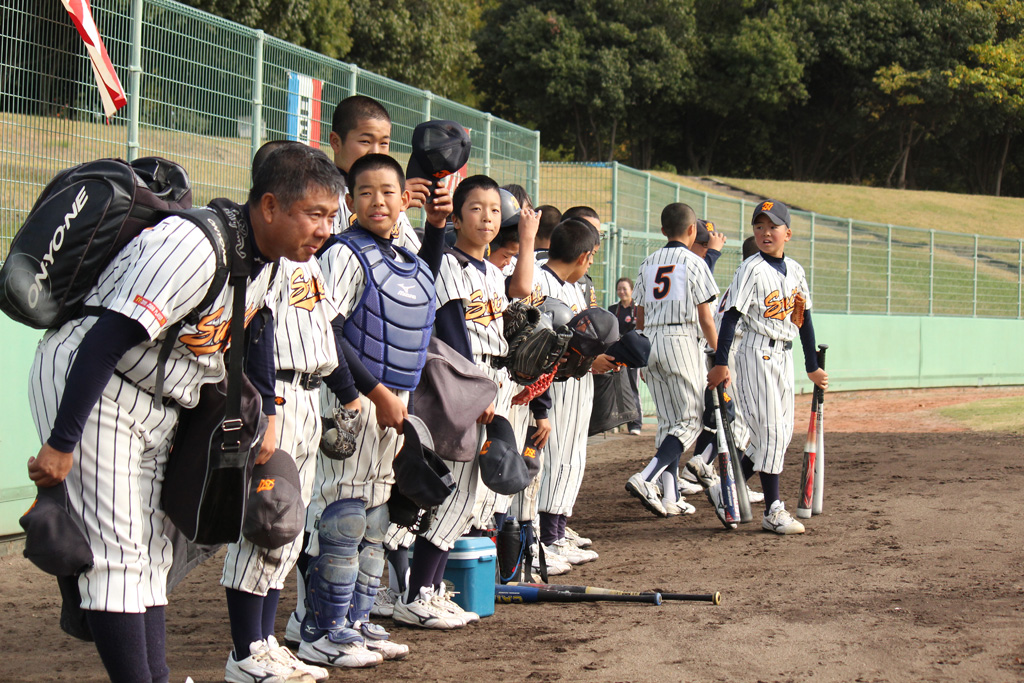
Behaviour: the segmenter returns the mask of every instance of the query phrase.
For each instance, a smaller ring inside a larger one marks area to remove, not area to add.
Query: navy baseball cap
[[[755,207],[751,221],[755,222],[760,215],[764,214],[772,221],[774,225],[784,225],[790,228],[790,213],[788,207],[783,203],[773,200],[765,200]]]
[[[522,453],[516,446],[514,431],[509,420],[499,415],[495,415],[491,423],[486,426],[486,440],[479,454],[480,475],[484,484],[493,491],[503,495],[513,495],[525,489],[532,479]]]
[[[257,546],[269,549],[279,548],[292,542],[302,533],[305,523],[305,509],[301,497],[301,484],[295,460],[286,452],[278,448],[266,463],[254,466],[250,492],[241,534]]]
[[[710,239],[710,234],[714,232],[715,228],[713,222],[700,219],[696,220],[696,232],[695,243],[707,243]]]
[[[75,519],[71,514],[66,483],[62,482],[54,486],[37,488],[37,497],[27,512],[18,521],[26,533],[23,555],[44,572],[57,576],[75,576],[93,566],[93,554],[86,538]]]
[[[411,144],[412,150],[406,174],[407,178],[424,178],[436,181],[455,173],[468,162],[472,146],[469,135],[461,124],[453,121],[434,120],[418,124],[413,131]]]

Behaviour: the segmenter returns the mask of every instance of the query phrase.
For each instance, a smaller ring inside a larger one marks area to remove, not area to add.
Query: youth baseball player
[[[281,258],[279,276],[282,282],[279,299],[274,311],[275,326],[274,346],[276,425],[277,447],[294,458],[299,475],[303,505],[309,505],[321,429],[319,410],[321,381],[338,365],[334,334],[330,324],[337,314],[333,301],[327,296],[319,265],[315,258],[301,263]],[[303,663],[286,647],[279,644],[274,634],[276,610],[285,578],[297,561],[303,542],[301,535],[291,543],[273,550],[260,547],[245,539],[228,545],[221,580],[224,586],[234,648],[226,663],[225,680],[234,683],[247,683],[265,676],[278,676],[288,668],[308,673],[317,680],[327,679],[328,671]],[[281,146],[301,144],[289,141],[272,141],[263,145],[252,160],[253,176],[268,155]],[[251,655],[265,648],[269,650],[272,666]]]
[[[718,342],[711,306],[719,291],[708,265],[689,249],[696,236],[696,216],[690,206],[674,202],[661,211],[662,232],[669,240],[667,244],[646,258],[640,268],[634,293],[637,310],[637,328],[645,331],[651,342],[651,353],[645,377],[655,403],[658,420],[655,456],[643,471],[629,478],[625,488],[654,514],[664,517],[695,512],[693,506],[677,498],[677,470],[681,454],[694,443],[701,430],[705,362],[701,351],[700,332],[713,349]],[[654,481],[661,476],[663,498],[659,498]]]
[[[557,556],[570,564],[577,564],[597,559],[597,552],[582,549],[566,538],[567,519],[571,516],[585,470],[587,433],[593,401],[593,378],[588,374],[581,378],[555,382],[549,388],[552,404],[550,415],[552,426],[545,452],[538,497],[541,542],[547,555]],[[579,219],[563,220],[552,234],[546,263],[538,269],[535,278],[535,294],[560,300],[575,314],[589,308],[589,300],[579,283],[590,266],[599,243],[598,233],[592,225]]]
[[[323,397],[324,415],[338,415],[356,388],[360,392],[355,454],[340,459],[325,448],[319,459],[313,499],[306,514],[309,534],[306,609],[304,615],[294,614],[289,623],[292,638],[300,640],[299,658],[331,666],[360,667],[406,656],[409,647],[393,642],[385,629],[369,620],[384,567],[383,541],[389,525],[388,502],[394,482],[393,460],[403,444],[400,430],[407,411],[409,394],[418,383],[434,318],[434,272],[439,266],[445,221],[451,204],[443,187],[427,213],[432,225],[424,247],[432,247],[436,256],[433,270],[410,251],[392,244],[392,228],[409,201],[400,164],[387,155],[371,154],[354,161],[350,174],[352,186],[347,202],[358,219],[349,230],[333,239],[320,256],[329,291],[339,302],[335,325],[343,339],[344,356],[354,379],[350,388]]]
[[[728,365],[736,325],[742,319],[745,330],[736,347],[737,386],[734,393],[750,430],[750,447],[741,462],[744,480],[759,471],[766,509],[762,522],[762,529],[782,535],[804,533],[804,526],[792,517],[779,497],[779,475],[783,469],[785,452],[792,438],[794,401],[793,389],[792,340],[799,334],[805,357],[805,367],[809,379],[824,390],[828,388],[827,373],[817,366],[809,289],[801,266],[784,255],[785,244],[792,238],[789,210],[783,203],[770,200],[756,205],[752,220],[755,239],[760,253],[744,261],[737,270],[730,287],[731,306],[723,316],[714,367],[708,374],[708,385],[713,388],[730,380]]]
[[[107,267],[85,303],[105,309],[103,315],[75,320],[46,333],[37,350],[30,377],[30,406],[43,446],[28,464],[29,476],[40,486],[52,486],[67,478],[71,509],[94,551],[94,566],[79,577],[82,604],[98,651],[112,681],[168,680],[164,647],[164,608],[171,547],[165,532],[166,517],[159,506],[164,471],[180,408],[196,406],[201,386],[224,378],[226,339],[215,331],[228,328],[233,293],[229,284],[201,314],[198,324],[185,323],[165,365],[164,402],[153,402],[159,352],[167,329],[194,309],[213,282],[216,260],[212,245],[198,226],[173,216],[140,233]],[[246,292],[246,311],[252,314],[278,300],[271,288],[271,263],[283,258],[307,262],[330,234],[340,183],[335,167],[323,153],[304,146],[286,146],[272,153],[257,172],[245,211],[249,230],[243,255],[255,265]],[[270,401],[263,409],[273,415],[273,377],[269,375],[253,382]],[[273,326],[268,324],[260,341],[268,352],[266,365],[272,369]],[[269,459],[276,440],[271,430],[258,457]],[[250,653],[251,658],[270,662],[268,650]]]
[[[483,444],[486,424],[496,415],[506,416],[514,385],[505,369],[496,369],[491,362],[492,357],[504,357],[509,349],[504,336],[502,315],[508,304],[505,279],[497,267],[485,260],[487,246],[497,233],[501,220],[501,201],[498,186],[491,178],[478,175],[464,180],[456,189],[453,199],[453,215],[457,236],[454,247],[445,252],[436,284],[438,309],[435,325],[436,335],[474,363],[499,386],[497,397],[479,416],[479,445]],[[463,610],[445,595],[443,576],[449,552],[459,537],[475,526],[483,529],[491,523],[496,494],[483,484],[476,459],[463,463],[455,462],[450,465],[457,487],[439,508],[429,527],[417,538],[406,596],[395,604],[393,618],[397,623],[436,629],[458,628],[479,619],[478,615]]]

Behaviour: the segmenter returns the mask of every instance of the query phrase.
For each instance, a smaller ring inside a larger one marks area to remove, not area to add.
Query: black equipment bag
[[[59,173],[43,190],[25,221],[12,241],[9,253],[0,271],[0,309],[13,319],[37,329],[55,329],[70,319],[81,317],[83,302],[107,264],[131,239],[169,214],[192,207],[191,185],[187,174],[179,164],[157,157],[147,157],[128,163],[119,159],[102,159],[85,163]]]
[[[592,436],[642,418],[636,409],[636,400],[626,371],[613,373],[597,374],[593,375],[594,385],[594,401],[589,425],[588,436]]]

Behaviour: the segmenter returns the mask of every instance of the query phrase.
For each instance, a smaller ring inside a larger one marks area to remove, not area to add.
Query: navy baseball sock
[[[270,589],[264,599],[262,610],[262,637],[265,639],[275,634],[275,622],[280,596],[280,589]]]
[[[524,542],[527,547],[532,546],[536,541],[536,532],[532,521],[523,521],[521,528],[525,530]]]
[[[508,516],[507,513],[503,513],[495,512],[493,514],[495,526],[495,530],[500,533]]]
[[[443,583],[444,574],[449,556],[450,550],[448,551],[444,551],[439,561],[431,584],[435,590],[441,587]]]
[[[545,512],[539,512],[540,530],[540,536],[541,542],[545,545],[551,545],[558,540],[559,524],[558,515]]]
[[[149,668],[153,683],[166,683],[169,679],[169,668],[166,661],[165,648],[166,639],[165,622],[165,606],[148,607],[144,615],[146,639],[146,651]]]
[[[752,460],[744,453],[741,457],[740,462],[744,481],[746,481],[753,477],[754,473],[754,465]]]
[[[409,576],[409,583],[406,604],[410,603],[417,599],[420,589],[425,586],[434,586],[434,578],[439,564],[446,560],[448,554],[421,536],[416,538]]]
[[[560,514],[558,517],[558,540],[564,539],[566,534],[567,520],[567,516]]]
[[[678,466],[679,459],[684,449],[682,444],[676,436],[668,435],[659,447],[654,457],[655,467],[645,478],[646,481],[654,481],[667,469],[674,466]]]
[[[399,592],[404,593],[407,587],[406,581],[409,570],[408,549],[400,547],[394,551],[385,549],[385,556],[389,566],[389,571],[393,576],[393,583],[399,587]]]
[[[85,615],[98,652],[112,683],[150,682],[152,678],[147,651],[145,613],[118,613],[87,610]]]
[[[262,629],[263,609],[264,597],[257,595],[233,589],[227,588],[226,593],[228,613],[235,660],[240,661],[250,656],[250,643],[263,640]]]
[[[779,475],[760,472],[760,478],[762,489],[764,496],[765,512],[766,516],[770,510],[773,503],[779,499]]]

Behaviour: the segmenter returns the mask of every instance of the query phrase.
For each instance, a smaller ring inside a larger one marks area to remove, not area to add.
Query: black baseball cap
[[[532,478],[529,473],[525,460],[516,445],[514,431],[509,421],[500,415],[495,415],[491,423],[486,426],[486,440],[479,454],[479,462],[481,478],[485,485],[493,491],[503,495],[513,495],[525,489],[529,484]]]
[[[707,221],[699,218],[696,222],[696,232],[695,243],[707,243],[710,239],[710,234],[715,231],[714,225],[711,221]]]
[[[541,468],[541,463],[539,457],[540,449],[536,447],[534,440],[538,429],[536,425],[531,425],[527,429],[522,456],[527,468],[528,473],[531,481],[537,476]]]
[[[64,481],[55,486],[38,488],[36,498],[29,510],[18,520],[26,534],[23,555],[43,571],[56,576],[75,576],[93,566],[93,554],[86,538],[78,524],[69,512],[68,492]]]
[[[412,133],[412,151],[406,173],[407,178],[423,178],[438,181],[458,171],[468,162],[472,146],[469,134],[461,124],[453,121],[437,120],[418,124]]]
[[[455,488],[455,481],[449,469],[433,449],[433,440],[429,429],[422,419],[414,415],[408,415],[403,424],[403,446],[395,457],[393,466],[396,485],[403,495],[420,508],[427,509],[441,504]]]
[[[285,451],[277,449],[266,463],[254,466],[248,502],[242,532],[243,537],[258,546],[269,549],[279,548],[295,540],[303,532],[305,521],[305,507],[302,502],[300,479],[294,459]]]
[[[751,222],[755,222],[760,215],[764,214],[772,221],[774,225],[784,225],[790,228],[790,213],[788,207],[783,203],[773,200],[765,200],[756,206],[754,210]]]

